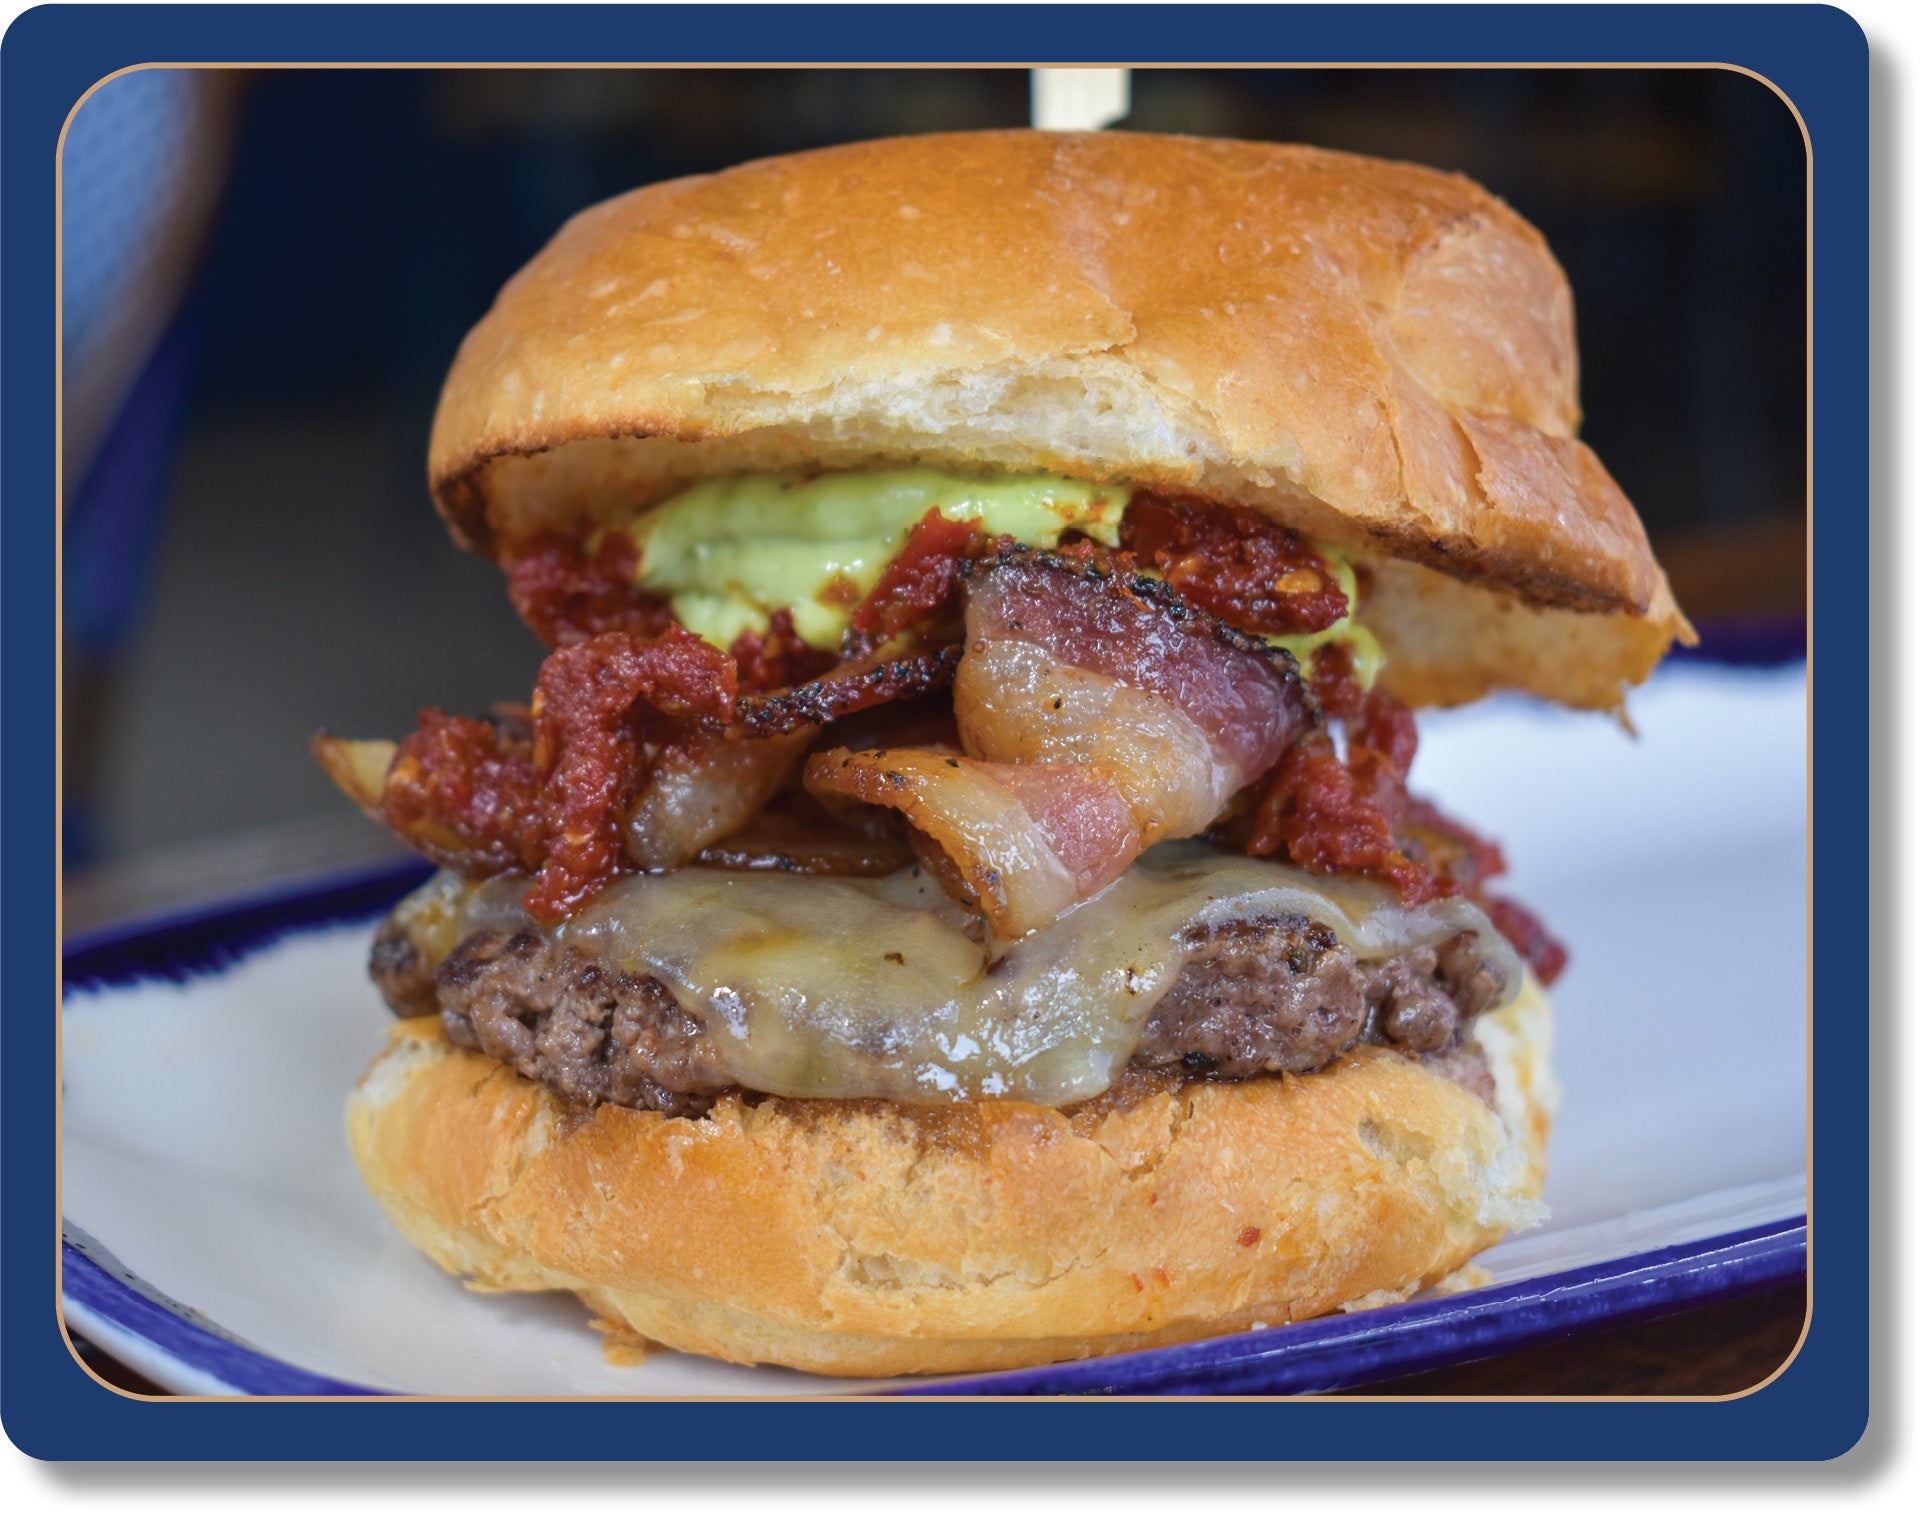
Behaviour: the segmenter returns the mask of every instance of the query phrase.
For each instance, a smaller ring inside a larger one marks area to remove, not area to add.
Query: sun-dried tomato
[[[1383,693],[1362,689],[1353,669],[1351,647],[1335,641],[1314,651],[1311,666],[1311,688],[1324,716],[1344,722],[1350,746],[1357,745],[1381,754],[1403,777],[1409,771],[1417,751],[1418,739],[1413,713],[1403,703]]]
[[[1312,688],[1324,715],[1343,724],[1347,746],[1344,761],[1324,731],[1314,733],[1289,751],[1271,775],[1243,832],[1247,850],[1258,855],[1283,854],[1302,866],[1321,872],[1357,872],[1388,881],[1408,905],[1463,893],[1481,907],[1543,982],[1550,984],[1566,967],[1568,952],[1524,906],[1486,894],[1486,883],[1507,870],[1500,847],[1406,790],[1406,782],[1419,743],[1411,710],[1383,692],[1360,689],[1346,649],[1337,644],[1321,649],[1313,661]]]
[[[1245,844],[1250,853],[1261,856],[1283,853],[1298,865],[1323,873],[1360,873],[1390,882],[1405,903],[1413,905],[1459,892],[1456,885],[1406,856],[1394,832],[1394,795],[1404,804],[1403,778],[1370,749],[1351,749],[1344,763],[1324,730],[1298,741],[1280,760],[1255,811]]]
[[[484,877],[512,870],[532,870],[545,855],[545,825],[540,806],[541,778],[530,747],[496,724],[430,709],[422,711],[417,728],[399,744],[381,799],[382,817],[398,834],[439,863],[470,877]]]
[[[1541,921],[1526,908],[1508,899],[1488,896],[1476,896],[1476,900],[1497,929],[1506,937],[1521,957],[1532,969],[1542,985],[1551,986],[1566,968],[1569,957],[1566,947],[1550,934]]]
[[[1138,555],[1132,552],[1111,548],[1086,537],[1067,533],[1061,539],[1056,550],[1060,556],[1094,564],[1116,576],[1123,577],[1134,574],[1138,569]]]
[[[934,507],[917,522],[869,595],[853,610],[850,627],[870,646],[878,646],[903,630],[935,620],[955,603],[959,586],[961,560],[978,526],[974,521],[948,519]]]
[[[1350,648],[1336,641],[1317,649],[1311,658],[1309,683],[1316,700],[1326,718],[1347,721],[1358,719],[1366,702],[1367,692],[1359,684],[1352,665]]]
[[[1530,910],[1511,900],[1488,893],[1487,884],[1507,871],[1505,855],[1497,843],[1481,836],[1424,799],[1410,798],[1397,831],[1404,849],[1418,853],[1421,864],[1449,879],[1482,909],[1546,986],[1559,977],[1569,960],[1568,951]]]
[[[615,630],[553,653],[543,666],[534,694],[535,759],[545,779],[540,800],[548,823],[548,852],[524,906],[536,918],[558,920],[594,894],[620,869],[622,827],[648,771],[642,735],[662,718],[729,721],[738,691],[737,669],[730,658],[676,624],[658,638],[646,639]]]
[[[1188,600],[1241,630],[1270,636],[1318,632],[1332,626],[1348,613],[1348,601],[1327,561],[1303,536],[1248,508],[1177,500],[1150,493],[1135,493],[1121,522],[1121,546],[1153,564]]]
[[[738,683],[740,691],[758,693],[801,685],[833,668],[839,659],[806,644],[797,633],[790,610],[783,608],[771,612],[767,632],[743,631],[734,641],[729,653],[738,665]]]
[[[1485,882],[1506,872],[1507,863],[1498,843],[1485,839],[1423,798],[1409,797],[1396,829],[1403,847],[1427,866],[1451,879],[1471,895]]]
[[[1414,904],[1459,892],[1459,885],[1409,851],[1398,829],[1410,806],[1405,782],[1417,751],[1417,734],[1411,710],[1382,691],[1363,691],[1354,677],[1348,650],[1335,644],[1322,650],[1314,659],[1312,687],[1323,714],[1343,724],[1347,748],[1343,759],[1324,730],[1312,734],[1291,748],[1275,769],[1256,808],[1248,834],[1248,850],[1258,855],[1284,854],[1300,865],[1320,872],[1359,872],[1391,882],[1405,903]]]
[[[578,539],[545,531],[523,543],[505,563],[510,599],[523,620],[549,648],[574,645],[607,631],[621,631],[648,637],[661,635],[675,618],[667,600],[637,588],[638,551],[632,539],[623,531],[606,531],[590,556]]]

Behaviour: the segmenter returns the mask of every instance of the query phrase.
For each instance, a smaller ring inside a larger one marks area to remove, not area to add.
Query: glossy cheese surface
[[[1516,989],[1523,977],[1518,960],[1475,905],[1459,897],[1409,909],[1372,882],[1313,875],[1292,867],[1181,841],[1152,848],[1120,879],[1051,927],[1008,945],[984,941],[978,922],[916,868],[879,879],[827,878],[690,868],[623,878],[551,934],[582,952],[630,973],[658,978],[705,1025],[726,1070],[741,1086],[792,1097],[885,1098],[916,1103],[999,1097],[1058,1107],[1095,1097],[1130,1059],[1151,1010],[1186,965],[1188,926],[1295,914],[1325,923],[1360,961],[1378,960],[1473,929]],[[468,885],[442,874],[402,905],[411,930],[438,957],[480,928],[538,929],[517,906],[523,879]]]

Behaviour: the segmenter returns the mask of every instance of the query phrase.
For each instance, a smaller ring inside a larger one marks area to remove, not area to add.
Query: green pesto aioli
[[[1130,490],[1043,474],[968,478],[925,468],[818,475],[749,474],[704,480],[640,517],[629,527],[640,550],[639,585],[668,597],[685,627],[724,649],[743,631],[765,631],[771,611],[788,608],[801,640],[824,651],[837,648],[855,606],[870,592],[916,522],[935,507],[949,519],[978,521],[989,534],[1010,536],[1027,545],[1051,549],[1069,528],[1112,547]]]
[[[1353,619],[1352,607],[1357,601],[1357,580],[1354,571],[1344,558],[1324,545],[1316,543],[1315,548],[1329,564],[1349,606],[1348,613],[1332,625],[1316,633],[1267,637],[1268,644],[1291,652],[1303,669],[1310,672],[1314,652],[1319,648],[1334,643],[1343,643],[1348,647],[1355,679],[1363,689],[1371,689],[1384,660],[1384,652],[1376,637]]]
[[[920,468],[801,476],[767,473],[714,477],[693,486],[625,525],[640,551],[639,586],[669,598],[681,623],[717,647],[728,649],[742,632],[766,630],[772,611],[788,609],[798,635],[811,647],[836,650],[856,605],[871,591],[917,521],[935,507],[949,519],[978,521],[987,533],[1050,549],[1070,529],[1112,548],[1131,492],[1125,485],[1100,485],[1048,474],[967,476]],[[1357,680],[1370,688],[1382,661],[1381,645],[1349,615],[1319,633],[1268,638],[1309,668],[1314,650],[1337,641],[1349,645]],[[1352,604],[1356,575],[1342,557],[1318,544]]]

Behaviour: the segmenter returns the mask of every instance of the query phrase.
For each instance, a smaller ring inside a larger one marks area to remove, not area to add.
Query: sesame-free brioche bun
[[[1312,148],[1138,134],[1008,131],[897,138],[807,152],[641,189],[581,212],[504,290],[461,347],[433,425],[429,470],[434,497],[460,540],[495,554],[540,528],[579,530],[715,472],[921,464],[960,469],[1051,470],[1249,504],[1374,568],[1366,620],[1385,645],[1387,686],[1412,703],[1456,703],[1508,686],[1584,707],[1613,708],[1687,627],[1631,506],[1592,451],[1578,440],[1577,363],[1569,286],[1538,232],[1495,197],[1459,175]]]
[[[1367,1046],[1315,1074],[1193,1084],[1132,1102],[1098,1101],[1071,1114],[1009,1101],[912,1108],[887,1102],[725,1098],[699,1120],[605,1105],[584,1113],[483,1055],[451,1047],[432,1017],[402,1022],[348,1103],[348,1136],[369,1188],[404,1234],[437,1263],[486,1290],[571,1290],[609,1323],[666,1346],[738,1362],[769,1362],[836,1376],[959,1373],[1088,1357],[1285,1322],[1400,1297],[1445,1279],[1508,1229],[1537,1219],[1552,1104],[1547,1003],[1531,979],[1515,1002],[1475,1023],[1497,1083],[1497,1109],[1414,1060]]]

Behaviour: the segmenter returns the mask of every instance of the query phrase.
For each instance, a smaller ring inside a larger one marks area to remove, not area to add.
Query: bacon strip
[[[962,901],[978,907],[1002,937],[1016,936],[1051,921],[1119,876],[1141,849],[1138,826],[1116,787],[1067,766],[990,763],[928,749],[888,749],[860,752],[838,749],[813,756],[806,768],[807,789],[822,798],[858,801],[895,810],[944,853],[959,881]]]
[[[968,652],[956,681],[956,709],[968,751],[998,761],[1068,760],[1109,765],[1141,805],[1167,812],[1148,840],[1190,834],[1212,820],[1234,792],[1268,768],[1311,721],[1310,706],[1291,658],[1231,629],[1155,580],[1115,572],[1095,561],[1016,549],[982,560],[970,568],[966,619]]]
[[[1023,550],[1004,550],[972,562],[965,573],[967,647],[955,680],[955,710],[964,757],[921,748],[820,754],[808,762],[804,782],[817,796],[894,808],[944,853],[969,902],[977,905],[1003,940],[1039,929],[1119,876],[1147,845],[1205,830],[1237,791],[1274,762],[1313,717],[1291,660],[1232,632],[1151,580],[1115,572],[1097,561]]]
[[[946,688],[952,683],[962,657],[957,646],[924,647],[897,658],[849,663],[816,680],[775,694],[750,696],[739,701],[734,717],[737,730],[750,736],[765,737],[827,724],[864,710]]]
[[[382,808],[385,785],[397,751],[397,743],[384,740],[353,740],[337,738],[322,729],[310,739],[310,753],[336,785],[365,812],[376,819],[383,819]]]

